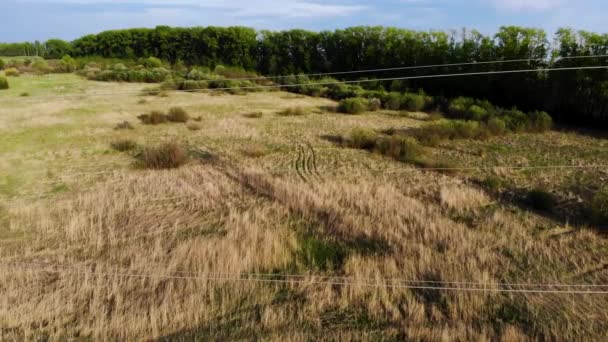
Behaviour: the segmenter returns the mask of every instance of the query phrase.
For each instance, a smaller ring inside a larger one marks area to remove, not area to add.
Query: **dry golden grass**
[[[243,96],[173,93],[167,98],[150,97],[147,104],[137,105],[132,98],[88,98],[83,105],[96,108],[95,114],[63,112],[64,127],[49,126],[47,121],[59,118],[56,108],[73,106],[60,98],[44,106],[36,104],[0,108],[1,129],[9,140],[0,141],[0,176],[9,181],[0,185],[0,340],[152,340],[162,338],[192,340],[483,340],[518,341],[544,339],[567,340],[602,340],[608,329],[607,296],[585,295],[441,291],[360,285],[364,283],[387,284],[389,278],[434,281],[553,283],[608,283],[606,239],[589,229],[577,229],[500,201],[469,181],[478,174],[445,174],[417,171],[410,166],[365,151],[338,148],[321,135],[346,135],[356,127],[378,129],[416,127],[423,121],[378,112],[355,116],[328,113],[289,117],[265,115],[254,120],[241,116],[248,111],[272,113],[295,106],[309,108],[331,105],[329,101],[304,97],[289,97],[277,92]],[[164,170],[134,169],[129,155],[109,151],[109,142],[128,138],[142,145],[175,140],[192,147],[194,160],[178,169]],[[144,110],[180,106],[205,120],[199,131],[192,132],[184,125],[139,126],[134,130],[114,130],[115,123],[133,119]],[[512,162],[515,157],[506,151],[480,156],[466,153],[481,146],[458,146],[433,150],[436,155],[470,161],[500,157]],[[304,274],[304,282],[290,284],[227,279],[248,277],[252,273]],[[576,142],[601,149],[603,141],[551,132],[547,139],[562,137],[564,146]],[[354,287],[314,283],[314,275],[347,277],[357,283]],[[252,158],[242,154],[245,146],[262,146],[273,152]],[[523,183],[524,174],[504,170],[500,176]],[[102,91],[105,85],[82,81],[87,92]],[[557,173],[538,172],[547,182],[558,178]],[[515,137],[503,145],[520,148]],[[146,85],[120,85],[138,91]],[[40,123],[31,109],[39,109]],[[116,108],[109,102],[128,103]],[[46,197],[32,201],[31,194]],[[64,265],[54,269],[44,265]],[[184,275],[200,276],[185,280]]]

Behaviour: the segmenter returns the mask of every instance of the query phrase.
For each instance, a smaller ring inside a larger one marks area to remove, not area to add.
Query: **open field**
[[[167,97],[139,95],[148,85],[133,83],[106,83],[87,81],[73,74],[10,77],[11,88],[0,95],[0,340],[42,339],[61,340],[223,339],[450,340],[606,339],[608,328],[608,296],[587,294],[496,292],[499,283],[568,284],[608,284],[608,244],[599,224],[587,222],[581,204],[608,180],[606,168],[566,169],[423,170],[370,152],[342,147],[333,138],[349,136],[354,128],[400,131],[425,125],[429,115],[383,110],[356,115],[336,114],[334,101],[280,92],[257,92],[241,95],[169,92]],[[608,165],[608,141],[605,137],[560,130],[541,134],[521,133],[480,140],[456,140],[425,148],[425,152],[452,167],[591,165]],[[186,147],[191,157],[187,164],[174,170],[149,170],[138,167],[134,153],[114,151],[110,143],[129,139],[142,146],[174,141]],[[523,205],[517,194],[536,188],[544,188],[559,197],[558,210],[573,216],[547,214]],[[155,110],[167,111],[173,107],[182,107],[200,122],[142,125],[136,116]],[[483,284],[489,291],[452,291],[394,286],[396,279]],[[300,107],[305,115],[280,115],[285,109]],[[128,120],[135,129],[116,130],[115,125]],[[279,282],[289,275],[300,275],[297,282]],[[348,279],[356,284],[342,287],[336,279]],[[332,277],[332,281],[318,282],[318,276]]]

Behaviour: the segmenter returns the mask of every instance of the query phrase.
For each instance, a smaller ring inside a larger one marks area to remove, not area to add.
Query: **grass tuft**
[[[169,122],[182,123],[186,123],[190,118],[190,117],[186,110],[181,107],[174,107],[169,110],[168,116],[167,114],[167,119]]]
[[[128,121],[124,121],[124,122],[118,124],[113,128],[116,130],[132,130],[134,129],[133,125],[129,122]]]
[[[111,145],[112,149],[113,149],[117,151],[124,152],[128,151],[133,150],[137,148],[137,144],[133,141],[128,139],[123,139],[125,140],[120,140],[112,142]]]
[[[243,117],[253,119],[257,118],[261,118],[263,117],[263,113],[261,112],[253,112],[249,113],[243,114]]]
[[[288,108],[279,112],[278,115],[283,116],[302,116],[307,114],[307,112],[301,107],[290,107],[292,108]]]
[[[153,111],[148,114],[143,114],[137,117],[142,121],[143,124],[150,125],[156,125],[160,124],[165,123],[168,121],[168,117],[163,112],[159,111]]]
[[[142,166],[148,169],[171,169],[178,168],[187,163],[188,157],[185,149],[175,142],[168,143],[164,143],[160,145],[151,147],[149,146],[144,148],[140,156],[140,159]]]

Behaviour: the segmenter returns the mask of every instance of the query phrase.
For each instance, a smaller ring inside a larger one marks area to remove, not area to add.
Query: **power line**
[[[407,283],[432,284],[472,285],[487,286],[507,286],[530,287],[608,287],[608,284],[575,284],[553,283],[510,283],[488,282],[443,281],[429,280],[415,280],[399,278],[381,277],[364,277],[360,279],[389,281]],[[214,272],[199,273],[180,271],[175,271],[171,275],[192,276],[198,276],[202,275],[211,276],[228,276],[251,277],[265,277],[276,278],[280,277],[287,278],[306,278],[356,280],[352,277],[338,276],[329,276],[309,274],[289,274],[267,273],[258,273],[244,272],[236,273]],[[24,265],[28,266],[32,265],[40,267],[48,267],[64,269],[77,269],[82,267],[76,267],[72,265],[44,263],[35,263],[29,262],[24,264],[18,263],[12,263],[12,265]],[[121,268],[110,268],[110,270],[121,271]]]
[[[470,292],[520,293],[553,294],[608,294],[608,290],[598,290],[546,289],[516,288],[510,287],[504,284],[499,287],[489,287],[497,284],[486,284],[480,283],[480,286],[457,286],[455,282],[444,286],[434,285],[424,285],[433,283],[401,284],[362,282],[344,280],[347,278],[326,278],[327,280],[316,280],[312,277],[307,275],[301,277],[310,277],[310,279],[264,279],[252,277],[246,278],[241,274],[233,276],[210,274],[184,275],[153,273],[113,272],[88,271],[73,267],[37,267],[26,264],[1,265],[0,267],[15,268],[24,271],[30,271],[47,272],[59,274],[68,274],[84,276],[96,276],[118,278],[159,279],[210,281],[220,281],[289,284],[343,286],[356,287],[385,288],[419,290],[455,291]],[[592,285],[596,288],[608,286],[608,285]],[[471,284],[461,283],[465,285]]]
[[[167,93],[171,92],[182,93],[191,93],[205,91],[217,91],[271,89],[292,88],[306,86],[322,86],[344,84],[354,84],[393,81],[423,79],[445,78],[474,76],[531,73],[582,70],[593,70],[608,69],[608,66],[586,66],[582,67],[543,68],[527,69],[475,72],[411,76],[370,79],[362,80],[315,82],[294,84],[274,85],[263,85],[236,87],[200,88],[181,90],[170,89],[166,90],[159,89],[149,90],[150,92],[159,93]],[[128,94],[141,94],[143,90],[137,91],[82,94],[46,96],[42,96],[23,100],[18,98],[12,99],[13,101],[28,102],[41,102],[36,100],[43,100],[49,98],[55,99],[82,98],[101,96],[123,95]]]

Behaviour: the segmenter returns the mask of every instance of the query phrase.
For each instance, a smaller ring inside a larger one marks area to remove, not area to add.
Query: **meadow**
[[[419,132],[432,123],[448,122],[431,112],[383,109],[342,114],[337,101],[276,90],[257,92],[150,92],[149,84],[90,81],[73,73],[9,77],[10,88],[0,93],[0,340],[282,340],[538,340],[605,340],[608,329],[608,296],[601,294],[560,293],[577,287],[524,287],[555,292],[507,292],[502,284],[608,284],[608,246],[601,193],[606,193],[608,146],[606,136],[594,131],[560,127],[540,133],[526,131],[474,139],[466,137],[400,145],[397,159],[390,139]],[[184,154],[174,169],[145,163],[158,146],[173,146]],[[145,124],[156,110],[163,119],[159,124]],[[372,147],[355,143],[373,135]],[[435,289],[432,284],[447,284],[457,290]]]

